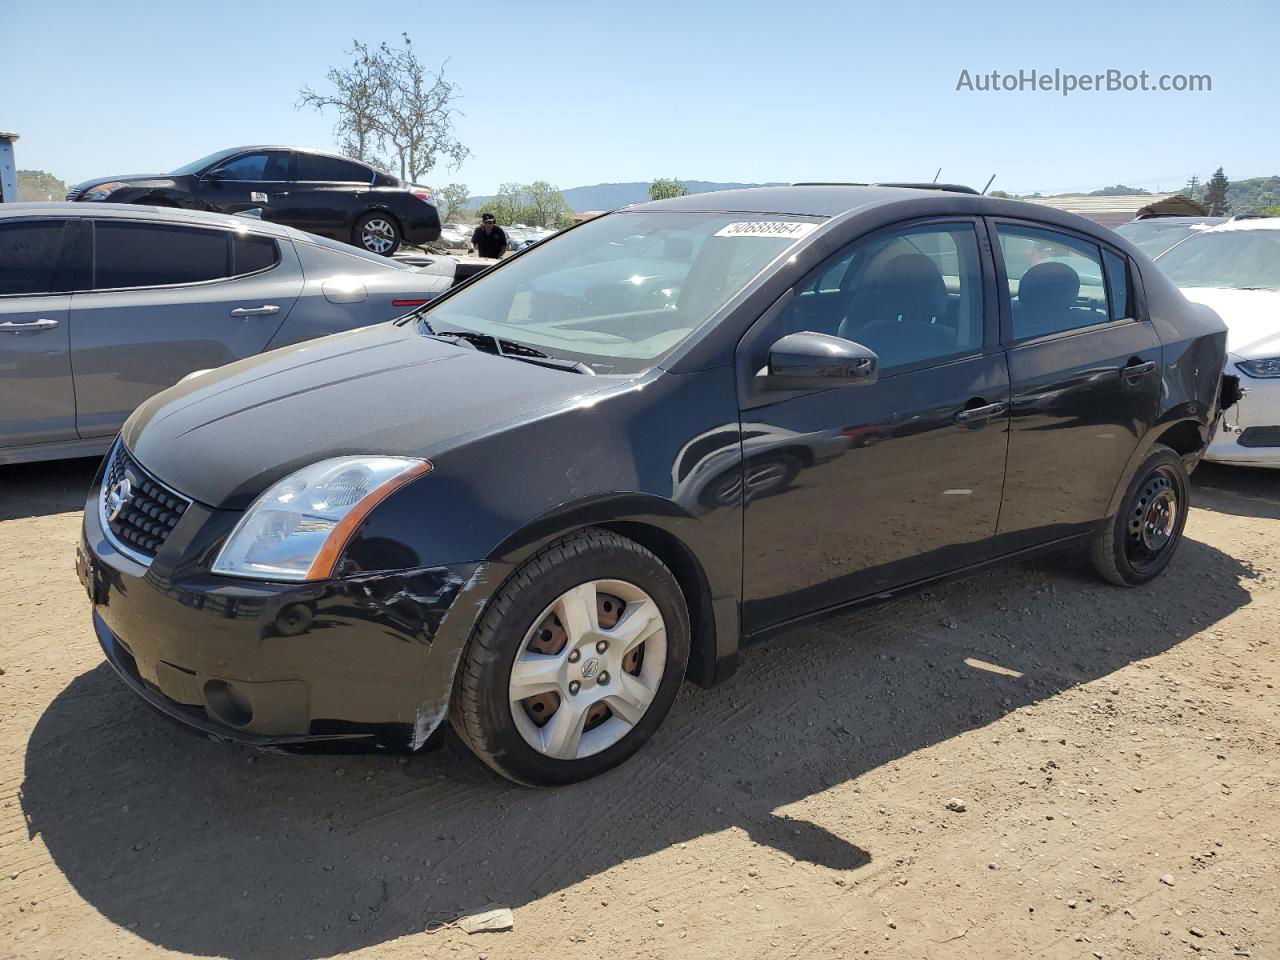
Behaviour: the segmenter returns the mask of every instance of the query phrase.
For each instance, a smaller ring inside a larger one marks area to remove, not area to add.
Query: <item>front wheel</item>
[[[353,244],[374,253],[389,257],[397,251],[402,242],[402,235],[398,224],[392,216],[378,211],[364,214],[356,223],[353,232]]]
[[[451,725],[473,752],[497,772],[519,783],[554,786],[586,779],[618,765],[639,749],[661,724],[675,699],[688,660],[690,629],[684,596],[668,568],[645,547],[609,531],[589,528],[554,542],[524,564],[492,600],[463,656],[450,709]]]
[[[1151,581],[1168,566],[1182,537],[1189,506],[1189,479],[1182,458],[1169,447],[1157,445],[1136,472],[1118,512],[1096,533],[1091,552],[1094,566],[1104,579],[1121,586],[1137,586]]]

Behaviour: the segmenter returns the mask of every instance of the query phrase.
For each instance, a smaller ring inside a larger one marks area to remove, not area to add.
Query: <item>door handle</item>
[[[284,191],[282,192],[275,192],[270,195],[274,198],[283,198],[289,196],[289,191]]]
[[[59,320],[47,318],[41,318],[34,321],[24,322],[17,322],[7,321],[0,323],[0,332],[17,334],[38,332],[59,327]]]
[[[1002,401],[972,408],[966,408],[959,411],[955,416],[955,422],[960,423],[969,423],[984,422],[1003,415],[1009,411],[1009,403]]]
[[[1128,380],[1136,382],[1150,373],[1157,369],[1157,365],[1155,361],[1142,361],[1130,363],[1121,369],[1121,375]]]
[[[278,305],[273,305],[267,304],[257,307],[240,307],[236,308],[231,311],[231,316],[243,318],[273,315],[279,312],[280,309]]]

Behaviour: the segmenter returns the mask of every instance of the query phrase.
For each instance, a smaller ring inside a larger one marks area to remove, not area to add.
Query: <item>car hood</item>
[[[1280,291],[1201,287],[1197,288],[1183,288],[1182,292],[1189,300],[1206,305],[1219,314],[1228,328],[1227,350],[1235,356],[1245,359],[1280,356]]]
[[[193,377],[147,400],[126,422],[121,436],[140,464],[174,490],[210,506],[241,510],[270,484],[301,467],[329,457],[364,453],[432,458],[467,439],[555,409],[577,405],[586,396],[619,384],[619,378],[586,376],[480,352],[419,335],[413,326],[386,323],[278,349]]]
[[[112,182],[122,182],[127,183],[157,181],[170,181],[174,178],[169,174],[157,173],[155,174],[134,174],[98,177],[76,184],[72,189],[78,191],[84,190],[96,185]]]

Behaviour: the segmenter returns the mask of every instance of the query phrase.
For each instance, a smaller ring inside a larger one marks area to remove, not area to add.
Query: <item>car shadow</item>
[[[102,457],[75,459],[0,466],[0,521],[42,516],[71,511],[83,510],[87,494]]]
[[[1232,466],[1214,463],[1202,463],[1193,474],[1193,506],[1220,513],[1243,517],[1271,519],[1280,519],[1280,469]]]
[[[1249,568],[1205,543],[1187,540],[1167,574],[1146,588],[1122,590],[1079,577],[1076,557],[1002,569],[808,626],[747,650],[738,674],[710,691],[686,687],[654,741],[620,768],[584,784],[544,792],[520,788],[499,779],[454,745],[416,757],[275,755],[203,740],[158,719],[102,665],[79,676],[51,702],[30,737],[20,798],[30,835],[38,836],[76,891],[106,918],[169,950],[250,960],[304,960],[383,943],[494,900],[517,908],[666,847],[732,829],[783,855],[838,871],[856,871],[872,861],[890,863],[902,850],[874,848],[851,817],[834,828],[788,814],[788,806],[940,741],[985,725],[1017,709],[1168,650],[1247,604]],[[1184,622],[1149,614],[1187,593],[1203,598]],[[1085,608],[1105,607],[1106,617],[1081,618]],[[942,805],[943,795],[910,801]]]

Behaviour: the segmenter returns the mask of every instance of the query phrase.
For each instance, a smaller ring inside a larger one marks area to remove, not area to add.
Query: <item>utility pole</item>
[[[16,165],[14,157],[13,143],[19,138],[19,134],[12,132],[0,132],[0,202],[17,202],[18,196]]]

